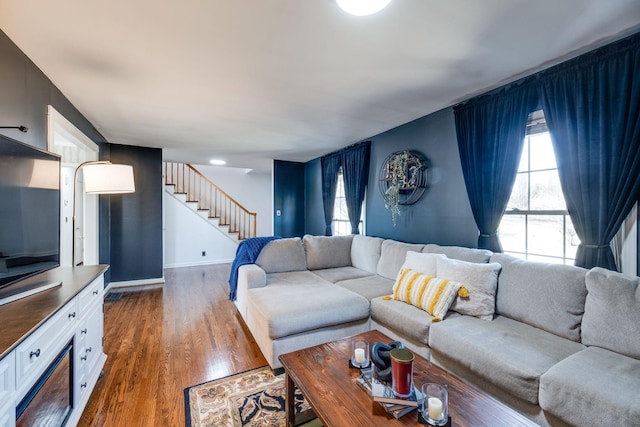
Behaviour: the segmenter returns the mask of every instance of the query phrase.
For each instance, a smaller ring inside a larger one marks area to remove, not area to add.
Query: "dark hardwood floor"
[[[122,298],[116,301],[105,301],[104,348],[108,357],[104,369],[104,374],[99,380],[80,421],[79,426],[184,426],[184,391],[186,387],[265,365],[266,361],[237,313],[235,306],[228,298],[229,264],[170,269],[165,270],[165,285],[161,288],[123,293]]]

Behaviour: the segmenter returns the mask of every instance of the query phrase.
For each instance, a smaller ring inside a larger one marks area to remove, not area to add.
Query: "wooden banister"
[[[174,185],[176,193],[185,193],[188,202],[198,202],[198,210],[208,210],[208,218],[219,218],[219,225],[225,225],[229,227],[229,233],[238,233],[238,240],[256,236],[256,214],[248,210],[214,183],[189,164],[170,162],[164,162],[165,185]]]

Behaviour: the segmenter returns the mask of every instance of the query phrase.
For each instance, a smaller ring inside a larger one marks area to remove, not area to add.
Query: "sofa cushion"
[[[640,426],[640,361],[602,348],[590,347],[559,362],[542,375],[540,382],[540,404],[541,408],[571,425],[582,426],[609,425],[614,426]]]
[[[640,360],[640,278],[626,275],[597,267],[586,273],[586,285],[588,293],[586,297],[585,311],[582,323],[582,342],[587,345],[599,346]]]
[[[355,268],[356,267],[347,266],[345,267],[331,268],[318,270],[314,270],[313,273],[317,275],[330,282],[335,283],[341,281],[360,278],[365,277],[369,277],[373,275],[366,271]]]
[[[383,239],[377,237],[373,237],[360,235],[354,235],[351,247],[351,265],[357,268],[371,273],[376,275],[377,267],[381,254],[381,248]]]
[[[275,339],[325,327],[351,322],[369,318],[369,301],[365,298],[342,287],[329,283],[319,284],[293,283],[278,283],[259,288],[249,290],[248,316],[252,318],[252,322],[259,325],[268,334],[271,339]]]
[[[521,321],[574,341],[580,341],[581,333],[581,325],[586,295],[585,275],[587,270],[577,267],[565,265],[540,263],[522,260],[503,254],[494,254],[491,258],[491,262],[496,262],[502,265],[502,269],[498,279],[498,289],[496,299],[496,311],[513,319]]]
[[[447,279],[439,278],[410,269],[402,269],[394,285],[392,298],[397,301],[402,301],[417,307],[425,311],[438,320],[443,319],[462,285],[458,282]]]
[[[281,284],[291,284],[295,285],[300,284],[319,284],[317,285],[329,284],[330,282],[307,270],[288,272],[276,273],[272,273],[266,274],[266,285]]]
[[[385,326],[411,338],[416,341],[427,345],[429,337],[429,329],[432,323],[433,319],[427,312],[409,304],[391,299],[387,300],[382,297],[378,297],[371,300],[371,318],[377,322]],[[448,318],[445,322],[449,321]]]
[[[306,256],[307,269],[313,270],[351,266],[351,246],[353,235],[341,236],[319,236],[305,235],[303,239],[303,243]]]
[[[437,259],[437,271],[438,277],[447,278],[461,283],[468,290],[468,297],[459,297],[453,303],[451,309],[459,313],[473,316],[487,320],[492,320],[495,310],[495,299],[498,277],[501,268],[500,264],[494,263],[479,263],[469,262],[442,257]]]
[[[391,240],[383,240],[381,247],[381,255],[378,263],[376,273],[389,279],[395,280],[399,272],[402,265],[405,261],[406,257],[406,253],[410,251],[419,252],[423,249],[424,245],[412,244],[404,243]]]
[[[491,321],[486,321],[470,316],[458,316],[431,325],[429,335],[429,344],[431,351],[442,354],[489,382],[509,393],[532,404],[538,404],[539,377],[554,365],[572,354],[584,349],[583,345],[554,335],[520,322],[501,316]]]
[[[289,238],[274,240],[268,243],[262,250],[256,260],[256,264],[268,273],[272,273],[305,270],[307,269],[306,259],[302,241],[298,236],[293,238]]]
[[[488,263],[493,252],[485,249],[479,249],[456,246],[442,246],[435,244],[427,244],[422,251],[424,253],[430,253],[443,254],[449,258],[478,263]]]
[[[360,295],[370,300],[377,297],[391,294],[394,281],[378,275],[373,275],[367,277],[345,280],[337,282],[336,284]]]
[[[400,269],[410,269],[432,276],[437,276],[437,258],[446,258],[446,256],[442,254],[422,253],[412,251],[408,251],[406,254],[405,260]]]

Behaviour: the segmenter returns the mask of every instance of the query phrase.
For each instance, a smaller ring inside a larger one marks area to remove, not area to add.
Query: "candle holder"
[[[370,360],[369,343],[365,341],[358,340],[353,342],[352,349],[352,355],[350,361],[350,365],[356,368],[362,369],[368,367],[370,364]]]
[[[414,353],[407,349],[397,349],[397,348],[390,351],[392,374],[392,389],[397,398],[407,398],[411,394],[413,387],[413,369]]]
[[[420,417],[430,425],[435,426],[443,426],[447,425],[449,421],[448,408],[448,396],[447,389],[439,384],[431,383],[427,383],[422,386],[422,392],[424,396],[420,409]]]

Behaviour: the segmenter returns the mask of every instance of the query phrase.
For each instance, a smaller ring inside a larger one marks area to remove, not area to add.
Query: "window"
[[[574,263],[577,248],[580,243],[568,213],[560,183],[556,161],[551,140],[542,110],[530,114],[521,160],[511,196],[499,228],[500,238],[504,252],[523,259],[537,261],[570,264]]]
[[[348,213],[344,189],[344,182],[341,168],[338,174],[336,194],[333,219],[333,235],[337,236],[342,235],[351,235],[351,225],[349,221]],[[363,222],[364,210],[363,208],[360,220],[359,230],[360,234],[363,234]]]

